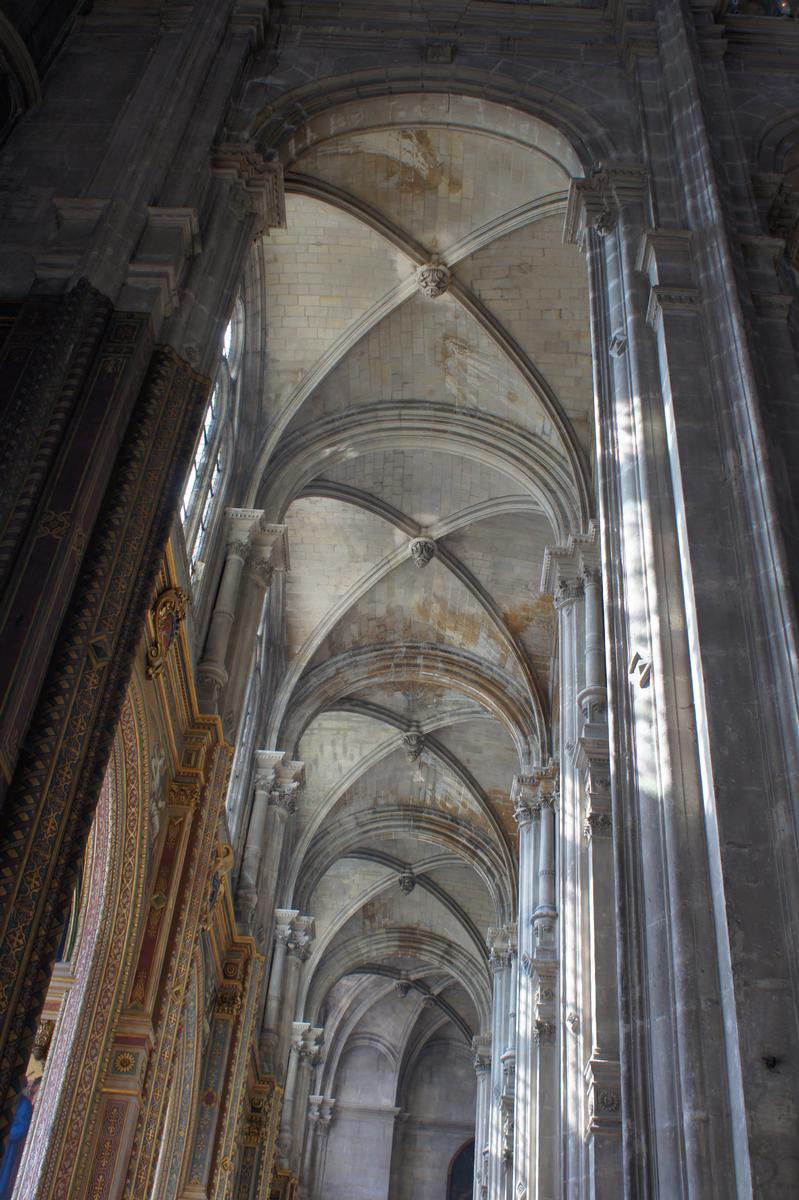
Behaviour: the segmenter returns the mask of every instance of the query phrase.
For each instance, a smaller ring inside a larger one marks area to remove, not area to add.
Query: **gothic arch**
[[[397,927],[350,939],[339,944],[320,962],[316,971],[310,972],[302,979],[296,1011],[305,1013],[307,1019],[315,1018],[328,991],[343,976],[391,954],[410,954],[451,973],[464,988],[476,1008],[481,1029],[489,1028],[491,1007],[491,984],[487,965],[444,936],[424,929]]]
[[[550,155],[572,174],[585,173],[616,154],[634,154],[638,149],[622,135],[614,134],[591,114],[589,106],[576,104],[543,86],[527,83],[522,89],[517,81],[496,72],[460,67],[435,68],[403,64],[391,70],[388,80],[384,70],[361,70],[344,77],[324,79],[286,92],[277,102],[261,110],[252,122],[252,134],[262,149],[277,152],[285,165],[321,137],[329,136],[330,121],[335,120],[337,134],[345,127],[343,118],[352,113],[350,128],[359,129],[373,120],[377,100],[385,105],[442,102],[458,98],[494,117],[495,126],[503,108],[531,121],[525,133],[529,147]],[[365,95],[371,108],[365,121]],[[446,107],[448,119],[453,119],[450,106]]]
[[[359,686],[388,679],[396,681],[408,677],[421,681],[445,682],[454,689],[477,702],[507,729],[516,747],[521,769],[537,760],[546,744],[546,729],[542,728],[540,714],[531,710],[530,699],[506,672],[467,652],[438,644],[406,642],[400,645],[368,646],[327,662],[306,674],[296,691],[291,711],[286,716],[279,730],[272,727],[268,733],[271,744],[289,746],[293,757],[301,736],[316,715]]]
[[[488,889],[499,923],[509,920],[513,909],[512,891],[515,872],[503,839],[492,842],[478,830],[445,813],[426,808],[412,809],[406,805],[395,809],[383,808],[370,815],[367,823],[359,813],[339,820],[314,838],[303,861],[297,863],[295,878],[302,880],[295,895],[296,900],[308,899],[319,880],[335,861],[346,856],[369,838],[411,832],[419,839],[444,848],[474,870]]]
[[[285,437],[275,457],[267,452],[261,455],[247,501],[264,510],[267,521],[281,522],[291,502],[317,475],[344,459],[378,450],[423,448],[463,457],[490,467],[508,478],[535,500],[552,525],[555,541],[564,543],[570,534],[582,532],[590,514],[582,509],[565,459],[546,442],[491,414],[461,411],[453,405],[406,401],[400,418],[393,404],[375,403],[349,414],[323,419]]]
[[[149,786],[149,746],[141,680],[134,673],[121,714],[95,819],[81,936],[76,952],[75,979],[60,1012],[41,1096],[20,1172],[20,1188],[25,1197],[67,1197],[89,1143],[88,1137],[117,1017],[127,990],[138,930],[147,859]]]
[[[799,146],[799,109],[783,112],[770,118],[763,128],[755,146],[754,158],[756,170],[776,174],[783,174],[786,156]]]
[[[436,558],[465,588],[470,597],[475,600],[511,652],[530,690],[532,701],[539,715],[539,726],[546,726],[548,711],[547,699],[522,644],[510,628],[490,594],[467,567],[440,540],[446,533],[466,527],[470,523],[466,513],[453,515],[449,520],[423,530],[397,512],[389,513],[384,510],[377,514],[405,532],[410,528],[412,538],[423,534],[437,542]],[[325,613],[297,653],[282,680],[273,705],[275,724],[290,703],[292,692],[324,639],[344,616],[378,583],[410,557],[410,546],[399,546],[372,565]],[[374,511],[379,507],[364,494],[356,495],[356,489],[327,488],[321,480],[318,486],[304,489],[303,494],[324,495]],[[486,504],[474,506],[473,516],[485,519],[498,512],[525,511],[525,504],[514,506],[508,502],[504,505]]]

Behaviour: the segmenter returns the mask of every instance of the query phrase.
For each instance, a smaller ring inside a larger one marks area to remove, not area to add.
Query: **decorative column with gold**
[[[269,1200],[277,1133],[279,1126],[282,1093],[273,1076],[263,1076],[252,1088],[245,1101],[245,1110],[237,1177],[232,1193],[234,1200]]]

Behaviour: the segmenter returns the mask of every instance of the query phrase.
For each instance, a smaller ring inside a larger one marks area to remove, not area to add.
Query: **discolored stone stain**
[[[514,840],[518,834],[516,822],[513,816],[513,809],[508,792],[499,788],[488,788],[486,793],[505,832]]]
[[[438,156],[431,133],[424,129],[406,128],[399,130],[396,136],[396,152],[372,149],[373,139],[365,137],[351,137],[346,144],[339,144],[322,153],[352,156],[357,155],[363,162],[363,169],[366,177],[374,179],[379,190],[395,190],[417,195],[440,192],[442,186],[450,196],[461,195],[463,188],[463,178],[454,170],[451,161],[443,161]],[[454,143],[459,139],[454,137],[450,140]]]
[[[425,806],[447,814],[458,820],[465,820],[471,824],[490,829],[490,825],[485,816],[471,796],[465,791],[459,796],[453,795],[448,789],[443,791],[436,791],[425,797]]]
[[[425,596],[415,601],[414,610],[416,615],[441,632],[460,640],[461,646],[476,647],[482,636],[488,636],[498,647],[503,647],[491,628],[480,616],[463,612],[452,606],[444,599],[434,596]]]
[[[554,607],[553,598],[546,594],[541,594],[531,601],[523,601],[515,607],[507,610],[503,613],[504,619],[508,627],[514,635],[521,636],[532,624],[549,629],[554,625]]]
[[[442,367],[445,377],[445,387],[456,403],[473,407],[481,407],[481,398],[489,394],[496,394],[498,363],[494,355],[485,353],[464,338],[455,334],[447,333],[440,338],[437,346],[436,361]]]

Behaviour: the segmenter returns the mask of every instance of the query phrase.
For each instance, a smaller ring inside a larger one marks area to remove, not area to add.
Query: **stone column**
[[[282,1002],[284,971],[287,949],[292,937],[292,923],[299,915],[298,910],[276,909],[275,914],[275,924],[274,947],[268,986],[263,1025],[260,1043],[261,1054],[267,1071],[274,1073],[276,1052],[279,1039],[279,1027]]]
[[[287,820],[295,812],[295,799],[302,782],[304,769],[302,763],[288,761],[281,751],[256,751],[255,789],[237,891],[237,909],[244,928],[262,942],[266,934],[266,916],[273,908]]]
[[[249,534],[246,564],[240,583],[235,623],[227,650],[225,667],[228,678],[225,687],[224,717],[226,737],[234,742],[239,725],[253,662],[253,649],[275,573],[285,574],[289,566],[289,551],[286,527],[282,525],[271,525],[261,519]]]
[[[614,870],[611,836],[612,832],[609,752],[604,664],[600,573],[590,552],[583,552],[582,570],[585,598],[585,687],[579,696],[582,726],[573,761],[583,773],[586,802],[584,832],[587,844],[587,894],[589,913],[589,937],[583,996],[586,1028],[579,1039],[579,1028],[571,1030],[591,1054],[585,1066],[587,1110],[586,1139],[589,1155],[588,1167],[591,1198],[611,1200],[622,1190],[621,1165],[621,1122],[618,1008],[616,976],[616,947],[614,913]]]
[[[283,1002],[279,1013],[278,1026],[278,1042],[275,1054],[275,1072],[279,1078],[286,1072],[292,1034],[291,1029],[296,1008],[302,964],[310,957],[312,943],[315,937],[315,927],[313,917],[302,915],[292,921],[292,933],[286,948],[283,982]],[[287,1103],[284,1096],[284,1110]]]
[[[489,1123],[491,1100],[491,1033],[486,1033],[474,1036],[472,1043],[474,1054],[474,1065],[477,1078],[475,1123],[475,1165],[473,1194],[474,1200],[485,1200],[488,1194]]]
[[[226,528],[226,555],[216,600],[205,642],[204,651],[197,670],[197,693],[201,710],[218,713],[220,695],[228,679],[226,664],[228,646],[236,612],[243,569],[250,552],[250,537],[254,527],[263,514],[260,510],[227,508],[225,512]]]
[[[300,1063],[300,1055],[303,1051],[305,1035],[311,1027],[310,1021],[293,1021],[291,1027],[291,1036],[285,1086],[283,1090],[283,1108],[280,1120],[280,1133],[277,1140],[277,1164],[282,1171],[289,1171],[289,1157],[291,1153],[291,1134],[289,1128],[290,1122],[288,1114],[294,1105],[294,1095],[297,1085],[297,1073]]]
[[[301,1148],[298,1144],[298,1125],[304,1114],[308,1088],[307,1067],[317,1062],[324,1031],[308,1022],[294,1021],[291,1027],[291,1038],[278,1146],[279,1161],[281,1168],[296,1175],[298,1154]]]
[[[309,1110],[307,1124],[308,1134],[306,1143],[302,1176],[303,1186],[303,1193],[307,1200],[321,1200],[328,1139],[333,1120],[335,1100],[321,1094],[309,1095]]]
[[[287,827],[290,819],[296,811],[296,798],[301,785],[299,778],[288,781],[279,781],[269,794],[261,859],[254,928],[258,937],[263,940],[264,928],[268,922],[267,914],[272,912],[277,896],[278,877]],[[300,775],[303,769],[302,764],[290,764]]]
[[[533,914],[534,954],[530,974],[533,991],[533,1031],[535,1042],[533,1077],[533,1104],[535,1115],[529,1195],[537,1200],[554,1200],[558,1186],[560,1099],[557,1034],[558,995],[557,914],[555,903],[555,814],[557,765],[551,764],[533,773],[537,787],[540,824],[536,906]]]
[[[514,805],[514,816],[518,827],[519,847],[518,956],[515,1008],[515,1123],[513,1173],[517,1194],[529,1187],[531,1167],[532,1078],[533,1024],[532,995],[529,981],[534,955],[532,922],[537,864],[537,840],[534,819],[537,790],[532,774],[515,777],[511,795]]]
[[[258,880],[264,842],[269,797],[275,778],[274,752],[255,751],[254,791],[249,824],[237,889],[237,915],[243,929],[248,933],[252,933],[252,919],[258,896]],[[278,760],[283,757],[278,751]]]
[[[315,1148],[313,1158],[309,1200],[322,1200],[326,1160],[329,1138],[334,1116],[335,1099],[330,1098],[322,1101],[321,1109],[314,1131]]]
[[[563,1010],[561,1072],[565,1120],[561,1139],[564,1177],[579,1183],[591,1197],[617,1196],[621,1190],[620,1117],[614,880],[611,840],[610,783],[601,587],[595,526],[585,534],[571,539],[568,546],[547,552],[542,589],[555,592],[559,618],[560,739],[563,755],[560,783],[561,902],[560,947]]]
[[[292,1109],[289,1113],[284,1108],[284,1120],[287,1114],[288,1126],[291,1137],[290,1166],[291,1172],[299,1178],[302,1172],[302,1163],[308,1149],[307,1143],[310,1139],[311,1131],[308,1126],[308,1104],[312,1086],[314,1072],[321,1062],[321,1046],[324,1039],[324,1028],[311,1026],[305,1037],[296,1078]]]
[[[706,727],[697,718],[709,677],[702,674],[695,628],[691,634],[691,561],[679,547],[689,506],[679,487],[674,424],[669,427],[673,383],[694,379],[681,419],[694,451],[693,485],[706,493],[691,515],[704,511],[706,528],[695,544],[704,557],[719,541],[720,490],[730,489],[728,464],[738,452],[731,444],[716,465],[713,486],[708,489],[707,448],[718,449],[718,399],[714,408],[709,375],[703,375],[702,336],[695,308],[697,292],[657,282],[650,290],[640,272],[642,237],[651,220],[645,170],[638,165],[616,163],[573,185],[565,233],[587,248],[592,294],[592,323],[598,395],[597,431],[603,574],[611,706],[610,741],[619,973],[624,1190],[629,1196],[667,1195],[676,1199],[741,1195],[735,1158],[745,1122],[729,1115],[743,1110],[739,1047],[731,1049],[728,1001],[732,998],[724,904],[712,818],[717,806],[707,755]],[[660,365],[647,317],[665,309],[680,308],[684,354]],[[721,683],[717,699],[726,707],[725,746],[730,747],[729,695],[753,694],[747,685],[732,693]],[[714,663],[729,662],[729,639],[712,655]],[[719,590],[713,592],[713,620],[718,638]],[[704,229],[719,229],[725,222],[706,218]],[[723,590],[726,595],[745,585],[742,579]]]
[[[491,1063],[491,1091],[488,1126],[488,1149],[487,1176],[488,1200],[505,1200],[508,1180],[512,1175],[513,1137],[513,1094],[508,1090],[509,1078],[505,1073],[502,1053],[493,1053]],[[505,1047],[507,1042],[512,966],[512,952],[515,948],[515,926],[505,926],[501,928],[491,927],[488,932],[489,964],[493,978],[492,1043],[493,1047]]]
[[[560,993],[556,1022],[560,1031],[560,1066],[561,1112],[559,1143],[562,1175],[576,1186],[585,1187],[584,1110],[585,1106],[584,1061],[580,1028],[584,1008],[586,907],[585,898],[582,776],[572,760],[581,729],[578,695],[584,682],[584,592],[576,553],[570,553],[558,562],[558,581],[554,590],[558,622],[559,734],[560,768],[557,818],[558,838],[558,893],[559,901],[558,946]],[[583,541],[570,538],[569,549]],[[604,917],[610,923],[611,912]]]

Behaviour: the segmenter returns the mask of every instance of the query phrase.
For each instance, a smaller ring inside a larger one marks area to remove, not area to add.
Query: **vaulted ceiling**
[[[306,785],[298,806],[284,905],[314,915],[317,939],[303,973],[298,1015],[326,1026],[326,1080],[333,1093],[341,1058],[380,1029],[395,1069],[395,1103],[401,1104],[408,1063],[443,1028],[464,1042],[488,1026],[490,984],[485,931],[514,919],[515,831],[511,798],[513,778],[552,753],[554,618],[552,599],[540,591],[544,550],[583,528],[591,513],[592,387],[585,267],[578,251],[560,240],[568,183],[577,166],[554,131],[497,105],[441,95],[363,101],[320,115],[280,145],[287,186],[287,225],[259,243],[268,356],[249,501],[289,528],[290,569],[279,582],[284,668],[275,683],[267,744],[305,762]],[[433,297],[420,288],[419,267],[444,268],[445,291]],[[430,543],[413,556],[414,538]]]

